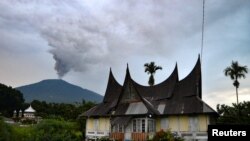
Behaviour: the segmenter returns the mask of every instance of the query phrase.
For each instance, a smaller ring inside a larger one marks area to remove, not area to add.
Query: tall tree
[[[162,70],[162,67],[160,66],[156,66],[154,62],[152,62],[144,64],[145,70],[146,73],[150,74],[149,80],[148,83],[150,86],[153,86],[155,81],[154,78],[154,74],[155,74],[157,70]]]
[[[24,102],[23,94],[19,91],[11,87],[9,87],[3,84],[0,84],[0,114],[1,112],[3,116],[10,117],[13,115],[13,111],[15,110],[19,111],[21,109]]]
[[[218,103],[217,107],[217,111],[220,116],[219,117],[217,120],[217,123],[222,124],[250,124],[250,118],[249,114],[250,110],[250,101],[244,101],[237,104],[233,103],[232,106],[229,106],[224,104],[220,105]]]
[[[247,66],[240,66],[237,61],[232,61],[232,62],[231,66],[228,67],[224,70],[225,76],[228,76],[234,81],[233,84],[236,88],[236,93],[237,103],[238,105],[238,89],[240,84],[238,80],[238,79],[247,77],[244,75],[249,72],[248,71],[248,70]]]

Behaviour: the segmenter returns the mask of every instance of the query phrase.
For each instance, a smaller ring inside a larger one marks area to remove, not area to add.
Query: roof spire
[[[124,83],[127,83],[125,82],[131,79],[129,68],[128,62],[127,64],[126,73]]]
[[[119,84],[115,78],[112,71],[111,67],[110,66],[109,77],[108,83],[114,82],[118,84]]]
[[[179,81],[178,70],[178,66],[177,61],[175,67],[175,68],[173,72],[174,73],[175,72],[177,76],[177,81]]]
[[[109,75],[109,79],[110,77],[114,78],[111,67],[110,68]]]
[[[103,97],[103,102],[107,102],[114,101],[114,98],[118,97],[116,96],[119,95],[119,92],[122,86],[118,83],[113,74],[112,71],[111,66],[110,69],[108,81],[106,89],[104,99]]]
[[[129,66],[127,62],[126,74],[127,77],[127,74],[130,78]]]
[[[196,64],[200,63],[199,64],[201,67],[201,56],[202,55],[198,54],[198,59]]]

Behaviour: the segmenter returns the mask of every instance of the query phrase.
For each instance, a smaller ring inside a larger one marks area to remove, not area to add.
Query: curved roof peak
[[[201,75],[201,66],[200,55],[199,55],[195,65],[194,66],[191,72],[185,77],[181,80],[179,81],[182,81],[188,78],[189,77],[191,77],[191,75]]]
[[[174,77],[176,77],[177,81],[179,80],[178,72],[178,68],[177,61],[174,69],[170,75],[168,75],[170,76],[166,78],[166,79],[159,83],[152,86],[148,86],[142,85],[138,83],[133,79],[132,79],[130,75],[130,79],[136,84],[144,87],[153,87],[164,84],[165,83],[170,79]]]
[[[194,67],[190,73],[184,78],[178,82],[178,86],[175,90],[175,94],[173,94],[177,97],[188,96],[197,96],[201,98],[202,98],[202,83],[201,78],[202,80],[201,73],[201,66],[200,57],[198,57],[197,61]]]
[[[121,86],[115,78],[112,71],[111,66],[110,68],[109,77],[108,81],[112,81],[116,83]]]
[[[126,73],[124,81],[124,85],[128,80],[132,80],[131,77],[129,69],[129,66],[127,62],[127,64]]]
[[[112,72],[112,69],[110,68],[109,76],[107,85],[105,93],[103,100],[103,102],[109,102],[114,101],[114,98],[118,97],[122,87],[117,81],[114,76]]]

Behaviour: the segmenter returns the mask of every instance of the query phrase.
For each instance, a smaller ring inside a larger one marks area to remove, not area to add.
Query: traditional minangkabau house
[[[128,67],[127,68],[124,84],[120,85],[115,79],[110,69],[110,71],[108,83],[103,101],[83,114],[86,118],[86,138],[91,139],[100,138],[106,136],[113,139],[122,140],[144,141],[147,138],[151,138],[157,131],[171,129],[171,131],[176,132],[186,139],[207,139],[207,130],[208,124],[211,124],[217,116],[216,112],[202,100],[201,66],[200,59],[199,59],[191,72],[183,79],[179,81],[177,64],[171,75],[166,80],[159,84],[152,86],[143,86],[134,81],[131,77]]]

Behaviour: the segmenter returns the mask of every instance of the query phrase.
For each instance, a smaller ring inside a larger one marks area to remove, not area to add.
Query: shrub
[[[157,132],[156,133],[152,140],[153,141],[183,141],[185,140],[181,137],[176,136],[170,131],[172,130],[167,129],[169,130],[163,131],[165,130],[161,130]]]
[[[76,130],[76,125],[73,123],[64,121],[52,120],[45,120],[35,126],[34,129],[35,134],[36,132],[35,140],[40,141],[56,141],[60,140],[69,141],[77,141],[81,140],[81,132]]]
[[[107,137],[103,137],[99,139],[97,140],[99,141],[112,141]]]
[[[4,122],[2,118],[0,116],[0,141],[11,141],[12,139],[12,135],[11,137],[12,133],[12,130],[10,126]]]

